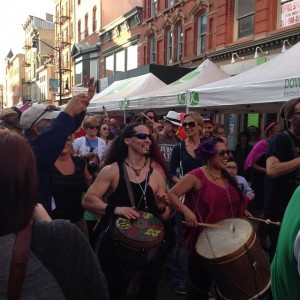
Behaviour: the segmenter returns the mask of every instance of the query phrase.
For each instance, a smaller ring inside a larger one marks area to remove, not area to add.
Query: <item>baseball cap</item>
[[[22,115],[20,121],[20,125],[21,125],[23,129],[28,129],[34,125],[35,124],[44,119],[50,120],[54,119],[59,115],[61,111],[56,107],[52,105],[38,104],[33,106],[32,106],[25,111]]]

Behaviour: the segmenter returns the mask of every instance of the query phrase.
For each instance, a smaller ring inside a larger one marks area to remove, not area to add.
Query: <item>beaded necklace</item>
[[[140,176],[141,170],[147,165],[147,161],[148,161],[146,158],[144,165],[140,168],[134,168],[129,162],[125,161],[124,162],[125,164],[133,170],[136,176]]]

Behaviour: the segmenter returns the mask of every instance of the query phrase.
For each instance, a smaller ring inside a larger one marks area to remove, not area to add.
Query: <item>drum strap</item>
[[[135,207],[135,203],[132,189],[131,185],[129,181],[128,174],[126,168],[124,164],[122,164],[123,172],[124,172],[124,176],[128,192],[130,200],[132,207]]]

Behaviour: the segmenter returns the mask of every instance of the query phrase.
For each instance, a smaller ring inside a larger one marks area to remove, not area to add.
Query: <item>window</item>
[[[99,53],[97,52],[89,52],[91,53],[86,53],[82,55],[82,56],[75,59],[75,85],[82,85],[84,76],[90,77],[99,78]]]
[[[114,54],[110,55],[105,58],[105,76],[108,77],[113,75],[114,73]]]
[[[85,24],[84,37],[87,37],[88,35],[88,14],[86,14],[85,17]]]
[[[243,38],[249,36],[253,34],[254,26],[254,18],[255,0],[237,0],[236,3],[236,10],[237,30],[237,37],[238,39]]]
[[[171,29],[168,29],[166,33],[167,42],[166,45],[167,45],[166,50],[167,52],[166,61],[167,59],[166,63],[168,64],[172,63],[172,59],[173,43],[173,32],[172,34]]]
[[[137,44],[129,46],[125,49],[120,50],[110,54],[104,58],[105,62],[105,76],[108,77],[118,73],[127,71],[132,69],[137,68],[138,47]]]
[[[156,63],[155,62],[156,54],[155,42],[155,38],[153,35],[151,38],[150,36],[149,45],[149,50],[150,64]]]
[[[280,27],[284,27],[293,25],[300,22],[299,2],[300,1],[294,0],[296,1],[286,0],[281,0],[280,11]]]
[[[120,51],[116,53],[115,64],[115,69],[116,73],[124,72],[125,70],[125,50],[121,50],[123,51]]]
[[[207,22],[207,17],[205,13],[201,13],[198,17],[197,22],[197,55],[199,55],[205,52],[206,46],[206,40]]]
[[[156,6],[157,0],[150,0],[150,17],[154,17],[156,12]]]
[[[97,7],[95,7],[93,8],[92,23],[92,29],[94,33],[96,30],[96,26],[97,12]]]
[[[180,62],[182,58],[183,48],[183,44],[182,46],[183,40],[183,30],[181,22],[177,27],[177,61]]]
[[[137,43],[136,45],[132,45],[127,48],[127,58],[126,69],[127,71],[132,69],[137,68],[137,64],[138,50]]]
[[[173,6],[175,1],[176,0],[166,0],[166,6],[167,8]]]
[[[90,62],[89,60],[90,66],[90,75],[89,77],[99,78],[99,61],[98,59],[99,53],[91,53],[90,56]]]
[[[81,40],[81,20],[78,21],[77,30],[78,42],[82,41]]]

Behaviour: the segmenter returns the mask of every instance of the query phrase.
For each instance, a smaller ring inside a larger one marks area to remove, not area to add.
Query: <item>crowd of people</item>
[[[258,239],[264,250],[271,266],[271,289],[262,291],[270,299],[297,299],[299,294],[300,254],[300,220],[298,216],[300,151],[300,98],[288,101],[279,112],[285,121],[286,132],[275,119],[264,126],[263,136],[250,144],[250,130],[241,131],[236,149],[228,149],[226,127],[197,112],[181,114],[172,110],[160,118],[153,109],[142,112],[141,117],[122,124],[104,109],[102,116],[88,115],[86,110],[95,92],[94,81],[92,77],[86,84],[89,94],[73,96],[62,112],[48,102],[32,106],[23,111],[12,108],[3,109],[0,115],[2,121],[0,129],[0,182],[2,195],[0,202],[0,267],[4,274],[0,279],[0,298],[68,299],[155,300],[161,271],[168,258],[175,292],[189,300],[222,297],[215,288],[214,279],[209,267],[197,252],[196,244],[200,233],[206,231],[205,224],[212,225],[229,218],[247,218],[250,222],[265,221],[270,225],[257,227]],[[18,253],[22,253],[21,272],[17,263]]]

